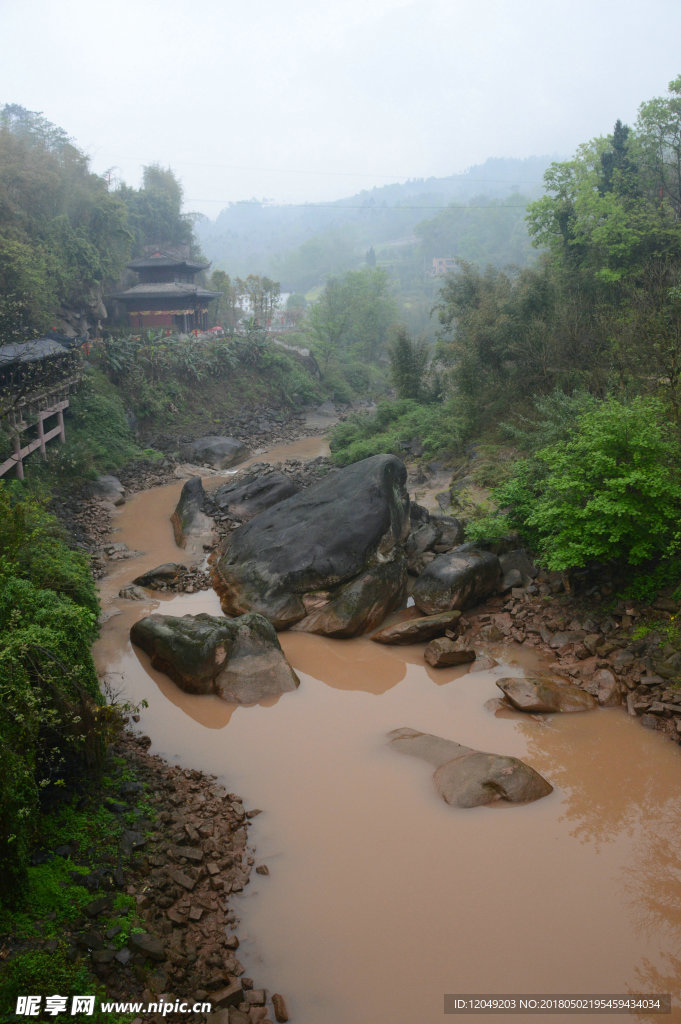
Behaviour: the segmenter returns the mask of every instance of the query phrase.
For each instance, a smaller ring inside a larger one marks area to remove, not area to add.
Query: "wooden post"
[[[39,414],[38,417],[37,428],[38,426],[38,435],[40,442],[40,450],[42,458],[46,460],[46,450],[44,434],[44,418],[42,414]]]
[[[24,479],[24,475],[21,443],[19,434],[17,433],[15,436],[16,471],[18,479],[22,480]]]
[[[61,443],[65,443],[65,428],[64,423],[63,410],[60,409],[58,412],[58,423],[60,430],[59,439]]]

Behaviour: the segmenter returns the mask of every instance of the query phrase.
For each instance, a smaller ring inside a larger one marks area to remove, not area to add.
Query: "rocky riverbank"
[[[145,799],[155,813],[144,831],[124,831],[120,846],[127,858],[124,892],[134,897],[145,931],[131,934],[124,946],[116,948],[106,936],[91,936],[93,968],[113,997],[128,1000],[138,998],[147,1005],[156,1001],[212,1004],[212,1012],[180,1015],[142,1014],[139,1021],[181,1020],[191,1024],[260,1024],[288,1019],[282,994],[272,997],[247,976],[238,958],[237,915],[230,903],[230,895],[244,890],[253,867],[260,875],[268,875],[267,865],[255,863],[254,851],[248,848],[248,823],[260,810],[245,809],[240,798],[200,771],[171,766],[148,751],[149,738],[124,734],[115,749],[134,770],[138,782],[132,789],[144,788]]]
[[[680,607],[670,592],[661,592],[652,605],[613,599],[606,603],[602,594],[567,593],[561,574],[540,572],[526,587],[513,587],[506,593],[497,595],[470,611],[459,621],[459,637],[470,646],[482,643],[486,646],[511,641],[541,651],[552,663],[552,671],[595,696],[603,707],[621,706],[645,727],[665,734],[677,743],[681,743],[681,689],[678,682],[681,671],[681,652],[669,640],[669,633]]]

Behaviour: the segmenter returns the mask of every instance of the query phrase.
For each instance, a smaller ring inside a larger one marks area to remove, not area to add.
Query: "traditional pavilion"
[[[180,255],[157,249],[150,255],[132,261],[127,267],[139,275],[138,283],[112,297],[125,305],[131,328],[138,329],[165,327],[185,333],[195,330],[205,330],[208,326],[208,313],[209,303],[217,299],[220,293],[203,288],[194,281],[196,274],[208,268],[211,264],[197,262]]]

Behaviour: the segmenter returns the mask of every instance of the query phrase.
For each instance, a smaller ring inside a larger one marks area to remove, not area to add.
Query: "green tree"
[[[424,380],[429,360],[429,353],[427,343],[422,339],[414,339],[410,337],[406,329],[398,327],[394,333],[394,337],[389,347],[390,370],[391,380],[399,399],[418,399],[423,397]]]
[[[681,453],[678,440],[669,434],[664,406],[657,400],[640,396],[628,404],[611,397],[588,408],[578,417],[575,432],[568,438],[548,445],[517,465],[512,479],[495,492],[495,499],[507,512],[507,526],[520,529],[530,540],[550,569],[565,570],[613,561],[632,566],[677,551],[681,540]]]

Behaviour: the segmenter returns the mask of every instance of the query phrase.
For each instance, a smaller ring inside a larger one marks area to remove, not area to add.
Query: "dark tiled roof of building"
[[[210,300],[218,297],[222,293],[208,290],[191,283],[172,281],[173,282],[139,283],[124,291],[113,294],[112,298],[121,300],[141,298],[193,298]]]
[[[38,361],[44,358],[67,355],[82,344],[82,339],[70,339],[57,334],[53,336],[0,346],[0,368],[9,366],[13,364]]]
[[[128,263],[128,268],[138,270],[153,267],[182,267],[188,270],[197,272],[206,269],[210,266],[210,262],[198,262],[177,254],[170,253],[162,250],[156,250],[158,251],[150,256],[138,258]]]

